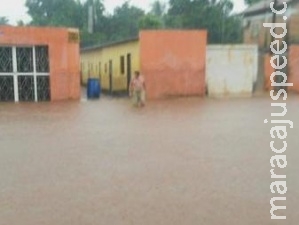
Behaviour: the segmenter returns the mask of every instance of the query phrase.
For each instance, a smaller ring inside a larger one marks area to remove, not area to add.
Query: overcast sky
[[[30,17],[26,14],[27,9],[24,5],[26,0],[0,0],[1,1],[0,12],[0,16],[4,16],[8,18],[10,23],[15,24],[17,20],[22,20],[26,22],[30,21]],[[126,0],[104,0],[104,4],[107,11],[109,12],[113,12],[113,9],[117,6],[121,5]],[[131,4],[141,8],[145,10],[146,11],[155,0],[130,0]],[[238,11],[242,11],[245,7],[244,2],[243,0],[233,0],[233,1],[235,5],[235,11],[240,12]],[[167,0],[162,0],[163,2],[167,2]]]

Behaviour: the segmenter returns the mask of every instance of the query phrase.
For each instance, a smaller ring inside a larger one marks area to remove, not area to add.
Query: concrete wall
[[[254,45],[211,45],[207,47],[207,55],[206,80],[208,92],[208,95],[213,97],[236,96],[251,96],[253,91],[253,86],[257,79],[258,69],[258,47]]]
[[[112,92],[127,91],[127,54],[131,54],[131,75],[133,76],[134,71],[140,68],[139,44],[138,40],[135,41],[131,41],[113,44],[105,46],[101,46],[90,50],[81,50],[81,62],[82,80],[83,84],[86,84],[88,77],[95,78],[100,78],[101,84],[103,90],[109,90],[110,85],[109,80],[109,61],[112,61]],[[120,57],[125,56],[124,73],[121,73]]]
[[[146,80],[147,92],[147,98],[152,99],[156,99],[174,96],[185,96],[196,95],[203,96],[205,93],[205,75],[206,53],[207,31],[185,31],[166,30],[162,31],[140,31],[140,43],[141,71]]]
[[[17,46],[21,46],[48,45],[49,49],[50,75],[51,101],[59,100],[74,99],[79,99],[81,94],[80,89],[79,41],[79,39],[71,38],[75,36],[79,38],[79,32],[77,29],[57,28],[24,27],[0,26],[0,45]]]

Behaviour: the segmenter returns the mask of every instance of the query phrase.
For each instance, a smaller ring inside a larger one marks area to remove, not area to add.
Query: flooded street
[[[144,109],[132,109],[128,100],[104,97],[95,101],[67,102],[32,104],[0,104],[0,225],[172,225],[267,225],[278,224],[297,225],[299,220],[298,202],[299,196],[298,160],[299,132],[299,96],[290,96],[287,101],[288,114],[285,118],[294,121],[294,129],[288,129],[287,169],[283,170],[287,175],[287,210],[283,210],[283,215],[287,215],[287,221],[270,221],[270,198],[280,196],[270,192],[270,159],[274,154],[269,147],[271,126],[263,123],[264,119],[271,119],[271,97],[264,96],[250,99],[215,99],[189,98],[150,102]]]

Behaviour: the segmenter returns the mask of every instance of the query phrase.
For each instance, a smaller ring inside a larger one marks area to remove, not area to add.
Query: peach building
[[[205,73],[206,57],[207,31],[203,30],[145,30],[140,32],[138,38],[99,46],[94,46],[81,49],[81,60],[82,80],[84,84],[89,77],[101,79],[102,90],[112,94],[116,92],[127,92],[130,80],[133,75],[135,70],[140,70],[141,74],[145,77],[147,90],[147,99],[158,99],[173,96],[190,96],[194,95],[201,96],[205,96]]]
[[[9,101],[14,102],[31,101],[35,102],[44,101],[69,100],[73,99],[75,100],[80,98],[80,66],[79,43],[79,31],[76,29],[43,27],[24,27],[0,26],[0,101]]]
[[[141,72],[145,75],[147,90],[147,97],[150,99],[154,99],[173,96],[190,96],[194,95],[203,96],[205,95],[205,77],[206,57],[207,31],[197,30],[191,30],[187,31],[179,30],[164,30],[160,31],[142,31],[140,34],[140,52]]]

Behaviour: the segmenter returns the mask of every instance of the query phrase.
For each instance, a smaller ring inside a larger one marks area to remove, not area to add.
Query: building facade
[[[34,102],[45,101],[68,100],[78,100],[80,96],[79,49],[79,33],[78,29],[58,28],[20,27],[4,26],[0,26],[0,102],[17,102],[30,101]]]
[[[299,44],[299,31],[298,27],[299,21],[299,0],[277,0],[277,10],[283,9],[284,7],[283,3],[286,2],[287,4],[287,10],[285,14],[281,15],[277,15],[273,19],[273,13],[270,8],[270,4],[274,0],[262,0],[262,1],[253,5],[246,9],[243,13],[243,35],[245,44],[258,44],[260,49],[269,49],[271,38],[270,29],[263,26],[263,23],[273,23],[271,22],[280,23],[286,23],[288,31],[287,35],[282,39],[290,45],[295,44]],[[282,29],[277,28],[275,32],[279,34],[282,32]],[[283,16],[287,16],[287,20],[284,20]]]
[[[102,91],[109,93],[125,93],[128,91],[130,80],[133,75],[134,71],[140,69],[139,64],[139,42],[137,38],[131,39],[99,46],[95,46],[81,49],[81,82],[86,85],[88,78],[97,78],[100,80]]]
[[[176,96],[205,95],[205,68],[207,35],[207,31],[201,30],[182,31],[182,30],[149,30],[145,31],[141,31],[138,38],[123,41],[101,46],[97,46],[81,49],[81,64],[82,81],[85,85],[88,78],[100,78],[102,89],[111,93],[124,92],[128,91],[130,81],[136,70],[139,70],[146,80],[147,96],[148,99],[157,99],[172,96]]]
[[[274,70],[271,66],[270,61],[271,56],[270,49],[270,43],[275,39],[271,37],[270,28],[264,28],[262,23],[286,23],[287,33],[283,38],[274,40],[284,41],[286,42],[288,47],[286,52],[284,54],[287,58],[288,62],[284,72],[288,75],[288,82],[293,83],[293,86],[287,88],[288,91],[299,92],[299,69],[298,65],[299,59],[299,31],[298,27],[299,21],[299,0],[277,0],[277,5],[276,9],[280,10],[284,8],[284,2],[288,5],[285,14],[273,16],[274,14],[270,8],[270,4],[274,0],[264,0],[258,3],[257,3],[246,9],[243,13],[243,20],[244,28],[243,32],[244,36],[244,43],[249,44],[258,44],[260,52],[264,60],[263,64],[264,88],[266,90],[274,89],[271,86],[270,77]],[[274,32],[281,35],[283,31],[282,28],[276,28]]]

